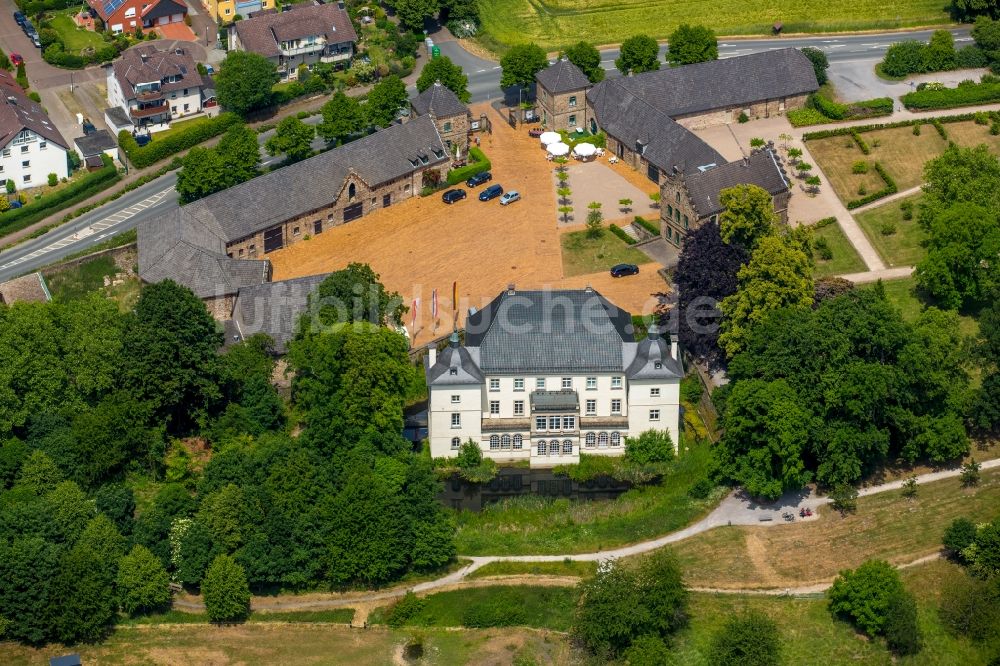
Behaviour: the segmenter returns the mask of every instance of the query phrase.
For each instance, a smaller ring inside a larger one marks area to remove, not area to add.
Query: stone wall
[[[805,105],[808,95],[804,94],[796,96],[759,101],[745,106],[730,107],[674,117],[675,121],[686,128],[694,130],[737,122],[741,113],[746,113],[750,119],[765,118],[782,114],[788,111],[801,108]]]
[[[443,142],[448,150],[449,156],[454,158],[455,152],[455,146],[460,146],[463,155],[467,153],[469,146],[470,120],[470,116],[467,112],[466,114],[433,119]]]
[[[443,181],[447,171],[447,164],[442,165],[418,170],[403,178],[383,184],[373,189],[353,173],[349,175],[334,201],[328,206],[291,218],[228,244],[226,253],[235,258],[262,258],[264,254],[264,238],[266,233],[278,227],[282,228],[283,248],[302,240],[307,236],[314,236],[330,228],[344,224],[344,209],[360,204],[364,216],[380,208],[396,204],[418,194],[422,188],[423,174],[428,171],[438,171]],[[353,197],[349,196],[354,185]]]
[[[233,311],[235,304],[236,294],[229,294],[223,296],[206,298],[202,299],[208,311],[212,317],[218,321],[224,321],[232,318]]]
[[[589,123],[589,109],[586,99],[586,89],[553,95],[541,86],[537,86],[537,101],[542,110],[542,121],[546,129],[554,131],[563,130],[572,130],[578,127],[586,128]],[[573,123],[569,122],[573,115]],[[574,100],[576,104],[571,104]]]

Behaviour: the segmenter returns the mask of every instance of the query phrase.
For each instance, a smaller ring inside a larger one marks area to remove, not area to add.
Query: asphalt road
[[[785,37],[779,38],[735,40],[720,42],[719,47],[720,58],[724,58],[789,47],[799,48],[808,46],[822,49],[827,55],[833,71],[838,63],[862,61],[876,61],[881,59],[886,49],[893,43],[907,39],[929,40],[932,30],[923,31],[851,35],[819,35],[804,37]],[[498,63],[480,58],[468,52],[456,41],[435,42],[440,47],[442,54],[461,66],[469,78],[469,89],[473,103],[500,98],[503,94],[499,86],[501,70]],[[609,71],[609,76],[617,75],[614,64],[619,55],[617,48],[602,50],[602,67]],[[972,41],[967,28],[957,28],[950,31],[955,35],[956,46],[960,47]],[[666,46],[661,46],[661,61],[666,53]]]
[[[134,228],[140,221],[159,215],[177,205],[177,195],[173,189],[177,176],[172,173],[155,180],[96,210],[37,238],[0,253],[0,281],[10,279],[52,263],[64,257],[92,247],[110,237]],[[831,63],[831,75],[841,68],[873,67],[891,43],[905,39],[928,40],[932,31],[852,35],[821,35],[806,37],[736,40],[720,43],[720,57],[724,58],[779,48],[813,46],[826,52]],[[499,89],[500,67],[496,62],[480,58],[464,50],[457,41],[439,41],[438,45],[443,54],[462,66],[469,78],[469,89],[474,103],[499,98],[504,93]],[[618,56],[618,49],[602,50],[602,66],[615,76],[614,61]],[[958,46],[971,41],[968,29],[952,29]],[[270,157],[262,152],[262,161],[265,166],[279,161],[280,157]],[[312,146],[319,151],[325,144],[318,137]],[[259,136],[262,145],[273,132],[266,132]],[[310,124],[318,124],[319,116],[305,120]]]

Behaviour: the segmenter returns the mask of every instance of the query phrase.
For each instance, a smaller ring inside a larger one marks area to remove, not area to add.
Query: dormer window
[[[663,366],[662,362],[657,361],[655,362],[654,363],[654,369],[659,370],[661,370]]]
[[[456,368],[449,368],[449,374],[453,376],[456,376],[458,373],[458,369]]]

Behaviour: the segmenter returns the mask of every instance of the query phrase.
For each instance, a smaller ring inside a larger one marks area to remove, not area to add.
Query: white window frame
[[[498,416],[500,413],[500,400],[490,400],[489,403],[489,412],[491,416]]]
[[[576,420],[575,416],[563,416],[562,419],[562,429],[568,431],[575,430]]]
[[[561,377],[561,388],[564,390],[572,390],[572,377]]]
[[[451,428],[461,428],[461,413],[453,412],[451,415]]]
[[[458,437],[453,437],[451,441],[451,448],[452,450],[456,450],[460,448],[461,444],[461,439]]]
[[[450,400],[451,404],[459,404],[461,401],[461,395],[459,394],[452,394]],[[241,251],[241,256],[242,254],[242,249]]]
[[[524,391],[525,387],[525,382],[524,378],[514,378],[513,383],[513,391]]]
[[[622,401],[619,399],[611,399],[611,414],[616,415],[620,415],[622,412]]]
[[[649,412],[649,422],[658,422],[660,419],[660,409],[651,409]]]
[[[547,418],[543,416],[536,416],[535,419],[535,429],[538,431],[543,431],[547,430]]]
[[[514,416],[523,416],[525,412],[524,407],[524,400],[516,400],[513,404],[513,412]]]
[[[586,414],[589,415],[596,415],[596,400],[592,399],[588,399],[585,404]]]
[[[490,378],[489,381],[489,389],[492,393],[500,390],[500,380],[497,378]]]
[[[621,433],[617,432],[613,432],[610,436],[610,445],[613,449],[621,446],[621,439],[622,441]]]
[[[596,446],[597,437],[596,433],[592,432],[588,432],[585,437],[585,444],[586,448],[595,448]]]
[[[535,381],[536,390],[544,390],[546,387],[546,380],[542,377],[538,377]]]
[[[660,388],[658,387],[651,387],[650,390],[650,397],[660,397]]]
[[[597,390],[597,377],[586,377],[586,390]]]
[[[611,389],[621,389],[623,384],[622,377],[620,376],[615,376],[611,378]]]
[[[562,421],[560,416],[549,416],[548,419],[548,429],[551,430],[556,431],[560,430]]]
[[[520,434],[515,434],[513,437],[513,450],[521,450],[523,447],[523,436]]]

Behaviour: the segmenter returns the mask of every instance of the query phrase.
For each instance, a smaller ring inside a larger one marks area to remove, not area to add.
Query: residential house
[[[214,21],[221,25],[230,23],[240,17],[247,17],[263,11],[275,10],[277,3],[273,0],[202,0],[202,5],[211,16]]]
[[[83,161],[89,167],[103,167],[102,155],[107,155],[114,160],[119,160],[118,145],[116,139],[106,130],[96,130],[84,136],[73,139],[76,149]]]
[[[562,130],[572,131],[578,128],[587,128],[589,119],[586,93],[592,84],[578,67],[564,57],[536,74],[536,94],[537,102],[541,108],[542,122],[546,129],[555,131]]]
[[[411,100],[411,106],[414,117],[427,115],[432,119],[450,155],[454,155],[457,148],[462,155],[468,152],[471,121],[471,114],[468,108],[453,91],[436,81],[432,86]]]
[[[298,78],[298,68],[304,64],[310,71],[316,63],[329,63],[338,68],[348,68],[352,57],[357,36],[349,16],[343,7],[330,2],[330,4],[293,5],[283,12],[266,11],[236,22],[228,29],[229,49],[251,51],[264,56],[274,63],[282,80],[293,80]]]
[[[168,129],[170,121],[203,113],[204,104],[203,90],[209,86],[198,70],[190,51],[182,47],[162,50],[151,44],[131,47],[122,53],[120,58],[107,66],[107,96],[112,109],[120,109],[120,114],[106,109],[109,124],[121,130],[120,121],[122,116],[133,128],[154,132]]]
[[[680,246],[690,229],[695,229],[710,220],[715,222],[724,209],[720,202],[720,193],[723,189],[745,184],[757,185],[771,194],[775,211],[782,223],[787,223],[787,210],[791,194],[789,180],[782,166],[780,158],[771,147],[755,151],[743,159],[687,174],[682,171],[666,173],[661,185],[661,225],[663,236],[674,245]]]
[[[188,10],[183,0],[86,0],[88,4],[100,19],[104,22],[105,28],[115,34],[124,32],[133,33],[138,29],[144,32],[159,26],[183,22]]]
[[[646,339],[635,342],[630,315],[593,290],[516,291],[512,285],[484,308],[467,317],[464,344],[453,334],[449,346],[438,354],[434,346],[428,347],[426,375],[429,393],[428,416],[429,439],[432,457],[453,457],[468,439],[481,446],[484,456],[500,461],[528,461],[533,468],[577,462],[580,454],[623,455],[625,439],[651,429],[668,431],[676,448],[679,434],[679,385],[683,371],[675,337],[664,341],[654,326]]]
[[[235,309],[240,290],[270,282],[271,270],[266,254],[420,193],[425,172],[436,171],[443,177],[448,165],[446,149],[430,116],[425,116],[378,132],[284,168],[266,174],[191,203],[138,227],[139,277],[147,283],[170,279],[190,287],[219,321],[240,320],[242,329],[275,333],[271,323],[253,324],[258,314]]]
[[[67,156],[69,144],[52,122],[42,107],[28,97],[7,72],[0,72],[5,76],[0,77],[0,175],[0,182],[13,181],[18,189],[29,188],[47,184],[49,174],[54,174],[61,179],[69,176],[69,165]]]

